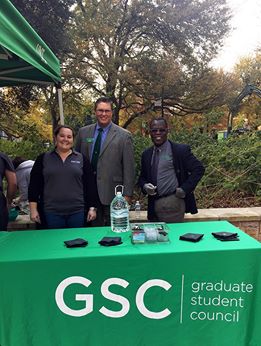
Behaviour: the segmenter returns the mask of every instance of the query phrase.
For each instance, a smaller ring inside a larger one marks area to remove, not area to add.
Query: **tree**
[[[243,118],[248,118],[251,124],[252,129],[260,124],[261,105],[260,101],[261,79],[261,48],[258,48],[252,56],[242,57],[236,65],[234,71],[235,76],[240,82],[235,90],[232,101],[236,99],[239,94],[250,86],[249,89],[254,91],[247,94],[245,96],[240,102],[237,106],[239,114],[239,124],[243,122]]]
[[[67,30],[67,24],[71,17],[70,7],[76,2],[73,0],[54,0],[56,1],[48,0],[43,1],[41,0],[11,0],[14,5],[25,18],[33,28],[59,58],[62,59],[70,43],[68,39]]]
[[[50,129],[45,118],[43,108],[41,105],[41,98],[25,98],[25,94],[26,88],[23,88],[22,92],[23,96],[19,95],[21,88],[7,88],[1,90],[0,102],[2,111],[0,115],[1,128],[6,134],[9,139],[17,139],[22,138],[26,140],[38,142],[45,142],[50,141]],[[29,87],[29,97],[31,96]]]
[[[228,21],[230,16],[225,0],[203,0],[199,1],[181,0],[164,0],[159,1],[147,0],[120,0],[116,1],[108,0],[101,1],[93,0],[82,1],[78,0],[74,12],[75,17],[72,23],[72,35],[75,47],[67,57],[65,75],[71,84],[78,85],[82,88],[90,91],[96,96],[106,95],[111,97],[115,105],[114,122],[119,123],[119,114],[121,109],[129,110],[129,101],[135,102],[140,109],[137,114],[142,114],[153,108],[155,101],[161,97],[162,91],[162,86],[166,84],[166,76],[170,71],[174,78],[178,75],[178,92],[180,98],[184,97],[188,79],[192,80],[195,76],[199,77],[203,69],[215,54],[229,28]],[[170,89],[173,97],[173,78],[170,84],[165,86]],[[148,87],[153,93],[149,93]]]
[[[249,56],[241,58],[234,68],[234,72],[241,81],[243,85],[248,84],[252,84],[257,86],[258,88],[261,84],[261,48],[260,48],[256,50],[256,52],[250,56]]]
[[[31,90],[30,86],[19,88],[20,87],[9,88],[4,88],[0,89],[0,112],[1,130],[5,131],[8,137],[19,137],[19,132],[22,118],[26,115],[30,108],[30,101],[34,100]]]

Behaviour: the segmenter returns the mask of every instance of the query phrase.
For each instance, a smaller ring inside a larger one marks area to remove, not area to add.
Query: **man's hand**
[[[181,198],[181,199],[185,198],[186,194],[184,190],[182,188],[178,187],[176,190],[176,194],[175,192],[176,197]]]
[[[146,192],[147,194],[151,196],[156,195],[156,189],[157,187],[150,183],[146,183],[148,184],[144,184],[143,188]]]
[[[95,220],[97,215],[96,214],[96,208],[92,207],[90,207],[87,215],[87,221],[89,222]]]

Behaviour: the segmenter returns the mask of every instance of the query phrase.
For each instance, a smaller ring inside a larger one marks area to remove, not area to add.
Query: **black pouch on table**
[[[103,246],[113,246],[122,244],[122,242],[121,237],[103,237],[98,243]]]
[[[203,238],[204,234],[189,233],[185,233],[187,234],[181,235],[179,239],[181,240],[193,242],[197,242],[201,240]]]
[[[238,235],[238,233],[226,232],[213,232],[212,235],[217,239],[223,241],[235,241],[239,240]]]
[[[64,242],[65,246],[70,248],[75,247],[86,247],[88,245],[88,241],[87,241],[84,239],[80,238],[76,238],[76,239],[65,241]]]

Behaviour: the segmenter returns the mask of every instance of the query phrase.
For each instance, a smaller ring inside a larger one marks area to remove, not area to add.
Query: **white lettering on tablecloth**
[[[186,315],[192,322],[211,321],[219,321],[227,323],[238,323],[242,312],[247,308],[249,298],[254,292],[254,284],[245,282],[229,283],[222,280],[218,280],[214,282],[208,281],[194,281],[188,285],[185,285],[185,274],[182,275],[180,302],[180,323],[183,324],[183,317],[187,320]],[[84,277],[78,276],[72,276],[61,281],[56,290],[55,295],[56,303],[58,307],[64,314],[75,317],[80,317],[85,316],[93,312],[94,308],[94,294],[76,294],[71,304],[75,307],[75,302],[83,301],[85,305],[81,308],[76,308],[67,305],[64,299],[65,291],[72,285],[77,284],[87,288],[92,285],[92,281]],[[103,306],[98,310],[101,314],[110,318],[121,318],[127,315],[130,310],[130,303],[128,299],[121,295],[111,292],[110,287],[114,285],[121,287],[125,289],[131,284],[128,281],[121,278],[110,278],[101,283],[101,295],[108,300],[120,304],[120,309],[115,311]],[[159,311],[152,311],[144,303],[146,293],[153,287],[159,287],[167,292],[172,286],[169,282],[159,279],[152,279],[146,281],[137,288],[135,299],[136,306],[139,312],[145,317],[151,319],[164,319],[173,313],[166,307]],[[187,287],[185,296],[183,289]],[[191,288],[190,295],[188,289]],[[188,311],[186,307],[190,307]]]
[[[64,293],[67,287],[73,284],[80,284],[88,288],[92,282],[86,278],[79,276],[75,276],[64,279],[58,286],[55,293],[55,298],[57,306],[64,314],[76,317],[81,317],[90,314],[93,310],[93,294],[75,294],[75,301],[85,301],[85,307],[81,309],[72,309],[64,302]],[[109,300],[114,301],[120,304],[122,308],[117,311],[113,311],[103,306],[99,311],[102,314],[111,318],[121,318],[128,314],[130,307],[128,299],[120,295],[110,292],[109,288],[112,285],[117,285],[126,288],[129,284],[129,282],[120,278],[111,278],[104,281],[101,286],[101,292],[103,296]],[[157,279],[153,279],[145,282],[138,289],[136,295],[136,305],[140,313],[144,316],[151,319],[161,319],[165,318],[171,314],[170,310],[166,308],[161,311],[157,312],[152,311],[147,308],[144,303],[144,296],[149,289],[153,287],[160,287],[167,291],[173,286],[165,280]]]
[[[253,284],[242,281],[234,283],[219,280],[215,282],[195,281],[191,283],[191,290],[192,294],[190,298],[190,305],[193,306],[193,311],[190,312],[190,319],[193,321],[218,321],[239,323],[240,317],[240,313],[244,310],[246,298],[253,293],[254,288]]]

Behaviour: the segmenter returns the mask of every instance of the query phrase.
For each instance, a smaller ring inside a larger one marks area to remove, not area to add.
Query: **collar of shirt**
[[[168,140],[166,141],[160,146],[154,146],[154,151],[153,149],[154,152],[158,149],[160,153],[165,150],[167,149],[168,145]]]
[[[69,156],[72,155],[77,155],[75,156],[81,155],[79,152],[75,151],[76,150],[72,148],[71,150],[73,151],[69,154]],[[53,154],[59,155],[56,150],[57,149],[54,149],[48,153]]]
[[[96,126],[94,134],[92,149],[93,151],[94,144],[98,135],[99,131],[97,131],[101,128],[103,129],[101,143],[101,148],[105,140],[112,125],[112,121],[110,124],[103,128],[97,123]]]
[[[102,128],[97,122],[96,124],[95,133],[95,137],[97,137],[98,133],[98,131],[101,127],[103,130],[103,134],[106,133],[108,133],[109,130],[112,125],[112,122],[110,122],[111,123],[106,126],[107,127]]]

